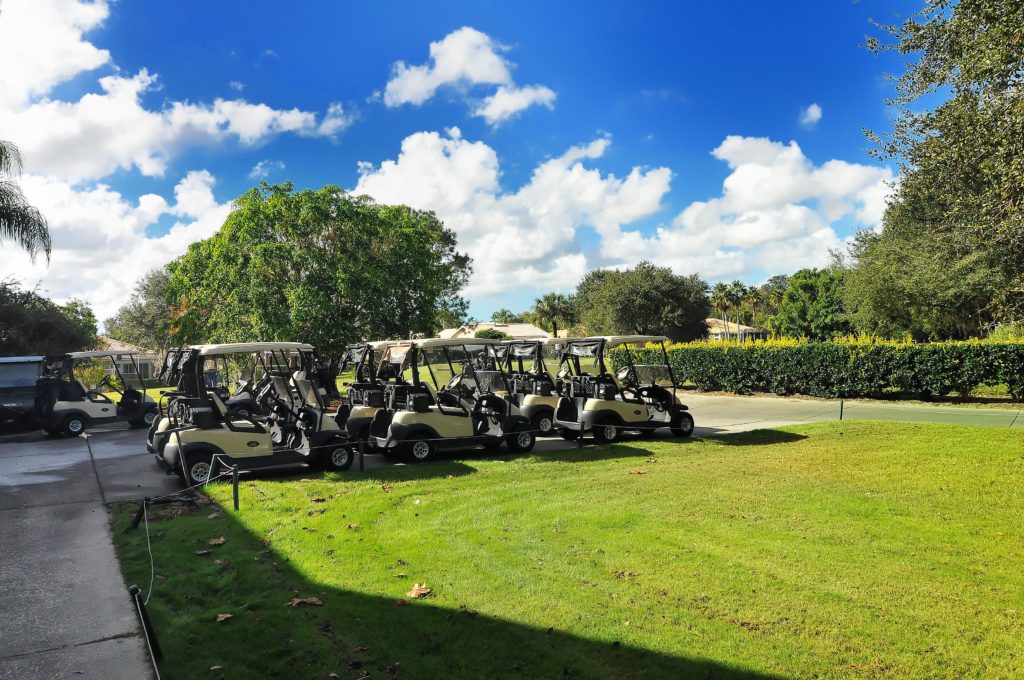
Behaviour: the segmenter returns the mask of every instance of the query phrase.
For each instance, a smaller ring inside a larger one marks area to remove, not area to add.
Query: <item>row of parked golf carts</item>
[[[347,348],[339,370],[348,379],[344,398],[311,345],[285,342],[195,346],[173,349],[167,356],[159,376],[174,388],[163,393],[159,414],[149,429],[147,447],[168,471],[179,473],[192,483],[204,483],[226,465],[249,469],[300,463],[343,471],[352,465],[356,447],[416,462],[432,459],[439,451],[504,445],[514,452],[530,452],[538,436],[558,435],[571,441],[591,432],[598,443],[614,442],[625,432],[649,432],[664,427],[680,438],[692,434],[693,420],[677,394],[679,386],[667,359],[664,336],[635,336],[509,341],[471,338],[388,341],[355,344]],[[636,349],[652,345],[659,347],[657,363],[636,363]],[[609,351],[621,346],[623,363],[614,376],[608,369]]]
[[[14,425],[21,428],[36,426],[53,435],[76,436],[92,425],[125,421],[133,427],[149,427],[158,413],[157,403],[147,395],[134,354],[121,351],[90,351],[44,356],[0,357],[0,425]],[[92,388],[85,386],[79,375],[87,365],[106,367],[104,377]],[[129,364],[134,370],[127,374],[121,368]]]

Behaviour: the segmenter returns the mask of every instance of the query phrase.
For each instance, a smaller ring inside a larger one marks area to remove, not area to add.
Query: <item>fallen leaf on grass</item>
[[[233,618],[233,615],[229,613],[222,613],[217,615],[216,622],[221,622],[226,621]]]
[[[223,536],[219,536],[221,537],[210,539],[209,541],[209,545],[216,546],[222,545],[226,542],[226,538]]]
[[[216,511],[214,512],[213,512],[208,515],[208,519],[218,519],[223,517],[224,516],[222,512],[220,511]]]
[[[631,470],[630,469],[629,474],[640,475],[647,474],[647,472],[642,470]]]
[[[328,678],[340,678],[340,676],[336,673],[333,672],[328,675]]]
[[[356,647],[352,650],[353,652],[354,653],[363,653],[367,651],[367,647],[361,645]]]
[[[381,487],[382,491],[386,493],[390,491],[392,487],[390,485],[384,484]]]
[[[223,566],[228,564],[227,560],[217,559],[213,561],[215,565]]]
[[[408,604],[408,601],[404,599],[399,598],[394,601],[394,605],[397,606],[404,606]]]
[[[311,499],[311,502],[316,503],[323,503],[327,501],[329,499],[325,498],[315,498]]]
[[[211,666],[209,670],[211,671],[215,671],[222,670],[223,668],[223,666],[215,665],[216,666]]]
[[[424,584],[416,583],[411,590],[407,593],[407,597],[414,599],[421,599],[429,596],[432,594],[432,590]]]
[[[406,578],[407,576],[407,574],[403,573],[399,573],[395,575],[397,579],[398,578]]]
[[[313,533],[317,531],[317,529],[312,527],[303,527],[303,530]]]
[[[348,524],[347,527],[348,529],[357,530],[359,529],[359,525],[355,524]]]
[[[313,597],[307,598],[293,598],[286,603],[286,606],[294,607],[303,606],[322,606],[322,602],[319,598]]]
[[[211,554],[210,550],[203,549],[205,550],[198,550],[194,552],[194,555],[199,556],[206,556]]]

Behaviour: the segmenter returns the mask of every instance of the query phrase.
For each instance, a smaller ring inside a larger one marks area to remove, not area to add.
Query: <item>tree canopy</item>
[[[776,321],[779,330],[786,336],[803,337],[814,340],[826,340],[851,333],[852,328],[845,315],[841,296],[842,278],[837,272],[827,269],[801,269],[788,278],[788,285],[780,303]]]
[[[459,293],[470,272],[470,259],[456,250],[455,236],[430,212],[416,211],[404,206],[383,206],[364,196],[355,197],[332,185],[315,190],[294,191],[291,184],[271,185],[263,183],[237,199],[232,212],[216,235],[191,245],[185,255],[169,265],[168,298],[171,302],[171,337],[182,342],[225,342],[259,340],[300,340],[313,343],[327,355],[339,355],[346,344],[362,339],[407,337],[412,333],[434,333],[439,315],[462,316],[466,306]]]
[[[924,9],[901,23],[880,26],[889,38],[868,41],[874,51],[894,50],[910,58],[903,73],[893,77],[897,92],[891,103],[902,109],[891,133],[870,133],[880,157],[898,160],[902,177],[885,215],[881,235],[862,235],[850,250],[851,288],[847,301],[859,328],[890,334],[912,333],[917,336],[938,338],[976,335],[993,322],[1017,319],[1024,310],[1024,148],[1024,35],[1024,4],[1016,0],[927,0]]]
[[[687,276],[674,274],[670,268],[656,266],[648,262],[642,262],[635,267],[621,271],[609,270],[596,270],[589,273],[579,285],[575,298],[578,319],[590,335],[609,334],[663,334],[674,340],[685,341],[704,337],[707,333],[706,318],[711,314],[711,305],[708,300],[708,284],[695,274]]]
[[[104,324],[108,336],[123,342],[149,349],[164,350],[170,345],[168,329],[171,307],[167,300],[168,296],[169,274],[165,268],[156,268],[147,273],[137,282],[129,302],[122,306],[113,317],[107,319]]]
[[[0,281],[0,355],[46,355],[85,350],[95,348],[98,340],[95,316],[87,303],[74,299],[63,305],[59,305],[31,290],[26,290],[13,280]]]

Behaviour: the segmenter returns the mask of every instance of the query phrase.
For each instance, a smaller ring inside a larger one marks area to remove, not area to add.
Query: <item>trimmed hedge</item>
[[[744,343],[701,342],[673,345],[668,350],[670,363],[678,379],[691,382],[701,390],[743,393],[761,392],[782,395],[798,394],[822,397],[879,397],[893,392],[925,399],[954,393],[965,396],[980,385],[1007,385],[1013,399],[1024,398],[1024,343],[979,341],[924,343],[848,340],[829,342],[811,342],[782,340]],[[661,363],[660,349],[649,348],[637,351],[636,363]],[[624,359],[621,348],[611,351],[612,364],[619,367]]]

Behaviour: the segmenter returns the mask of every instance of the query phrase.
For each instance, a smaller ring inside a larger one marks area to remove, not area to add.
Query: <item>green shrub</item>
[[[743,343],[701,342],[673,345],[667,351],[677,379],[691,382],[700,390],[742,393],[763,392],[784,395],[798,394],[823,397],[878,397],[895,392],[925,399],[955,393],[966,396],[978,386],[1006,384],[1013,399],[1024,398],[1024,342],[965,341],[961,342],[919,343],[847,338],[831,342],[781,341],[759,341]],[[660,361],[660,349],[640,349],[639,363]],[[623,349],[611,351],[612,362],[617,368],[624,360]]]

